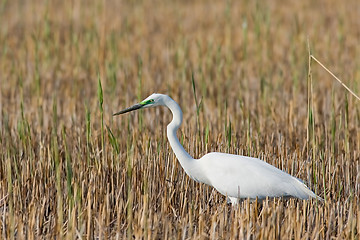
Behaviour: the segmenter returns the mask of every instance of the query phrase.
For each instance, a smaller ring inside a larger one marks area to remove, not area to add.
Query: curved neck
[[[182,122],[182,112],[178,104],[173,100],[169,97],[169,100],[165,102],[167,103],[165,105],[170,109],[173,115],[173,119],[167,127],[167,136],[170,144],[175,154],[181,165],[185,170],[189,175],[188,170],[194,159],[187,153],[179,141],[176,134],[177,129],[178,129]]]

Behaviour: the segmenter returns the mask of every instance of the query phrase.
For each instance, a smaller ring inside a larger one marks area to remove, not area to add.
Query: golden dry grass
[[[342,1],[212,1],[53,1],[0,1],[0,238],[35,239],[76,239],[109,238],[130,239],[358,239],[360,235],[360,103],[316,63],[311,64],[312,85],[308,85],[308,40],[312,53],[345,82],[354,92],[359,93],[360,63],[360,3],[356,0]],[[197,158],[212,150],[259,157],[279,168],[305,181],[326,202],[275,199],[256,204],[245,200],[237,210],[226,204],[226,199],[211,188],[190,180],[179,165],[166,139],[165,127],[172,118],[167,110],[153,109],[113,118],[111,114],[144,98],[154,92],[167,93],[183,107],[184,123],[178,135],[191,155]],[[202,101],[198,117],[191,79],[192,72],[195,78],[197,99]],[[99,79],[103,90],[103,122],[99,101]]]

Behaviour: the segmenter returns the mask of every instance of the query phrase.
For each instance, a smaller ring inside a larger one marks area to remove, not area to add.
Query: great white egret
[[[180,107],[173,99],[166,95],[154,93],[141,102],[123,110],[113,114],[113,116],[139,109],[160,106],[165,106],[169,108],[173,115],[173,119],[167,127],[167,137],[174,152],[182,167],[188,175],[195,181],[207,184],[213,187],[222,194],[228,197],[233,205],[237,204],[239,199],[249,198],[252,199],[259,199],[279,197],[295,197],[301,199],[315,198],[321,201],[321,198],[314,193],[303,183],[298,179],[279,169],[257,158],[216,152],[208,153],[199,159],[195,159],[186,152],[177,137],[176,132],[182,122],[182,112]]]

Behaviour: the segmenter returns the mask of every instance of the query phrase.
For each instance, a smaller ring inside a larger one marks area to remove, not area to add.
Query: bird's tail
[[[309,196],[320,201],[324,201],[325,200],[314,193],[314,192],[309,189],[306,185],[302,183],[304,187],[304,193],[305,191],[308,195]]]
[[[317,195],[307,187],[304,183],[297,179],[295,180],[297,180],[300,187],[300,189],[297,189],[301,191],[302,198],[301,196],[301,198],[305,199],[309,199],[310,197],[316,199],[320,201],[324,201],[325,200]]]

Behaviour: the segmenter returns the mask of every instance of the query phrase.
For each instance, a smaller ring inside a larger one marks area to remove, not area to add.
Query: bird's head
[[[164,103],[163,101],[165,97],[168,97],[166,95],[154,93],[139,103],[136,104],[128,108],[122,110],[118,112],[113,114],[113,116],[118,115],[125,113],[143,108],[146,108],[159,106],[164,105]]]

